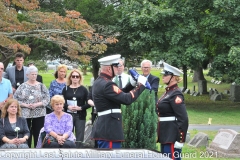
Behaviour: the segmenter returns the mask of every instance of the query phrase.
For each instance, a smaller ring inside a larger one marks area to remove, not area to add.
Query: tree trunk
[[[206,80],[203,73],[203,69],[204,68],[200,67],[195,70],[194,71],[194,75],[192,81],[193,82],[198,82],[200,80]]]
[[[95,80],[98,76],[99,67],[100,67],[99,63],[97,58],[92,58],[92,72],[94,79]]]

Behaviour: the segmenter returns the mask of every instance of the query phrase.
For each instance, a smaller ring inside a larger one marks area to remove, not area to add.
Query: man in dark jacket
[[[145,84],[147,80],[145,77],[140,75],[138,78],[138,86],[136,87],[136,83],[131,77],[129,83],[124,88],[120,89],[111,79],[116,75],[118,67],[119,61],[121,55],[113,55],[102,58],[98,60],[101,66],[101,72],[99,76],[95,81],[93,85],[92,90],[93,99],[96,109],[98,113],[98,117],[93,127],[92,134],[92,138],[96,140],[98,144],[98,148],[121,148],[121,142],[124,141],[123,130],[122,125],[121,104],[128,105],[135,101],[144,90],[145,88]]]
[[[141,67],[143,75],[143,76],[147,78],[149,83],[150,83],[152,89],[155,93],[155,102],[157,102],[158,97],[157,93],[158,94],[159,81],[160,81],[158,77],[154,76],[150,73],[151,71],[152,66],[152,62],[149,60],[143,60],[141,63]]]

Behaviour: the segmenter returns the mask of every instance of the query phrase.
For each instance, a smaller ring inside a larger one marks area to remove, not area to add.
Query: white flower
[[[18,81],[17,86],[20,86],[20,83]]]
[[[17,126],[14,130],[16,131],[14,132],[17,132],[21,129],[18,127]]]
[[[74,102],[76,99],[74,96],[73,98]]]
[[[29,95],[29,100],[31,100],[35,98],[31,95],[30,97]]]
[[[21,128],[17,127],[13,130],[15,130],[16,133],[17,131],[17,139],[18,137],[18,132],[20,129]]]

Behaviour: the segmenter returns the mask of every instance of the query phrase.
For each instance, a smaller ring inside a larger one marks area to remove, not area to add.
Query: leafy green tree
[[[149,90],[145,90],[135,102],[128,106],[122,106],[123,123],[124,131],[125,141],[123,144],[123,148],[139,148],[156,149],[156,137],[157,119],[157,115],[155,111],[155,98],[154,92],[149,93]]]

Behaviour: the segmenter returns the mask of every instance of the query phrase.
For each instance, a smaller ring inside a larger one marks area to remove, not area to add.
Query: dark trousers
[[[76,148],[76,144],[72,141],[65,141],[63,145],[57,144],[59,143],[54,141],[48,142],[47,139],[45,144],[44,142],[43,148]]]
[[[161,144],[161,154],[162,152],[165,156],[166,155],[173,160],[181,160],[181,151],[183,150],[174,148],[174,143],[168,143],[166,144]]]
[[[42,127],[44,127],[44,117],[38,117],[36,118],[26,118],[29,130],[30,130],[30,136],[28,140],[28,144],[29,148],[31,148],[32,140],[32,135],[34,139],[34,147],[35,149],[37,144],[39,133]]]
[[[117,148],[121,148],[121,142],[117,142],[107,141],[101,140],[97,140],[98,146],[98,148],[110,148],[108,149]]]
[[[81,120],[79,119],[79,115],[76,113],[71,113],[71,114],[73,118],[73,127],[74,125],[73,131],[73,133],[75,128],[76,140],[76,144],[77,148],[82,148],[83,146],[84,137],[85,127],[86,120]]]

